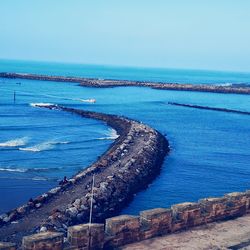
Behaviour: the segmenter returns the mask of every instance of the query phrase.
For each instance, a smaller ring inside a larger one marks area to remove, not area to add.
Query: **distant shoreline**
[[[87,87],[105,88],[116,87],[149,87],[154,89],[165,90],[187,91],[204,92],[220,93],[231,94],[243,94],[250,95],[250,86],[239,84],[237,87],[235,83],[231,86],[216,85],[200,84],[183,84],[177,83],[155,82],[136,81],[124,80],[117,80],[99,79],[79,77],[50,76],[46,75],[31,74],[19,73],[10,73],[2,72],[0,74],[0,78],[21,79],[47,81],[66,82],[79,83],[80,86]]]

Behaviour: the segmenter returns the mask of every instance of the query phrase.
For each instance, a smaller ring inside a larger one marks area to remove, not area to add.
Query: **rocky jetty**
[[[213,107],[203,106],[199,105],[187,104],[172,102],[168,102],[169,105],[180,106],[190,108],[202,109],[207,110],[218,111],[223,112],[234,113],[246,115],[250,115],[250,112],[246,111],[237,110],[231,109],[221,108]]]
[[[198,84],[180,84],[176,83],[150,82],[137,81],[119,80],[97,79],[78,77],[51,76],[43,75],[28,74],[18,73],[8,73],[2,72],[4,73],[0,73],[0,78],[22,79],[37,80],[46,81],[69,82],[78,83],[82,86],[87,87],[95,87],[99,88],[116,87],[132,86],[141,87],[149,87],[154,89],[167,90],[189,91],[206,92],[223,93],[246,94],[250,94],[250,89],[249,85],[245,84],[238,85],[234,84],[229,86],[218,85]]]
[[[73,177],[66,183],[51,190],[30,201],[26,204],[20,207],[0,216],[0,241],[8,241],[20,243],[22,237],[37,232],[45,232],[47,230],[66,233],[68,226],[88,222],[90,209],[91,199],[93,202],[93,222],[102,222],[107,218],[118,214],[128,203],[135,193],[144,188],[152,181],[159,172],[165,156],[169,150],[168,143],[164,136],[155,130],[137,121],[131,120],[124,117],[80,110],[54,105],[41,106],[37,106],[55,110],[59,110],[73,113],[84,117],[102,120],[112,127],[118,132],[119,136],[109,149],[96,162]],[[91,192],[92,176],[95,175],[95,185],[93,191],[93,200]]]

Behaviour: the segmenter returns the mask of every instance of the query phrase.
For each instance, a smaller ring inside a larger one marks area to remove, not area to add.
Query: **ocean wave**
[[[30,103],[30,106],[35,107],[44,107],[54,105],[56,104],[48,103]]]
[[[44,177],[34,177],[30,180],[37,181],[48,181],[51,179]]]
[[[59,178],[53,177],[44,177],[40,176],[30,177],[17,177],[15,176],[11,177],[7,176],[9,177],[0,177],[0,180],[4,180],[6,179],[10,181],[16,181],[18,180],[23,182],[24,181],[46,181],[59,182],[60,180]]]
[[[111,129],[110,128],[108,134],[107,132],[107,137],[102,137],[96,139],[100,140],[114,140],[118,138],[119,136],[116,131],[117,130]]]
[[[20,148],[18,149],[21,151],[23,151],[38,152],[50,150],[54,148],[56,146],[54,145],[63,144],[67,144],[71,142],[65,141],[60,142],[58,141],[46,141],[48,142],[44,142],[30,147]]]
[[[220,83],[218,84],[214,84],[217,86],[227,87],[231,87],[232,85],[232,83]]]
[[[87,103],[96,103],[96,99],[71,99],[73,100]]]
[[[14,172],[23,173],[27,172],[27,169],[17,168],[2,168],[1,166],[0,171],[9,172]]]
[[[23,146],[28,142],[29,138],[27,137],[21,137],[23,138],[19,138],[15,139],[0,143],[0,147],[12,147]]]
[[[25,173],[33,173],[50,172],[57,171],[62,169],[62,167],[43,168],[18,168],[4,167],[0,167],[0,171],[4,172],[8,172]]]
[[[23,148],[19,148],[19,150],[23,151],[38,152],[49,150],[55,147],[51,144],[46,142],[47,143],[43,143],[39,144],[29,147]]]

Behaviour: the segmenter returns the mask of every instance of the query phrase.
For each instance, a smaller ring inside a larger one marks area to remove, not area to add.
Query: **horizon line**
[[[0,61],[13,61],[26,62],[41,63],[45,63],[64,64],[73,64],[78,65],[95,66],[110,67],[125,68],[144,69],[151,69],[170,70],[176,70],[201,71],[207,71],[231,73],[237,73],[250,74],[250,71],[244,71],[225,69],[217,69],[197,68],[193,68],[185,67],[181,68],[158,66],[146,66],[130,65],[112,64],[92,63],[81,62],[71,61],[62,61],[50,60],[46,60],[40,59],[42,60],[34,59],[22,59],[4,58],[0,58]]]

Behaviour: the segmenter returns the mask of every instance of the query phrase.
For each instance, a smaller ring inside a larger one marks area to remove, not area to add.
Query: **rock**
[[[0,220],[5,220],[3,219],[9,216],[5,213],[0,215]]]
[[[106,182],[101,182],[100,184],[100,188],[102,191],[103,192],[107,189],[108,183]]]
[[[47,230],[48,229],[44,226],[43,225],[40,229],[40,232],[46,232]]]
[[[43,205],[41,203],[37,203],[35,206],[37,208],[39,208]]]
[[[18,208],[17,207],[17,212],[20,214],[24,214],[26,211],[28,207],[29,206],[26,205],[22,206]]]
[[[72,217],[74,217],[78,214],[78,210],[74,207],[71,207],[65,211]]]
[[[81,210],[88,210],[88,207],[82,204],[80,207]]]
[[[46,193],[41,195],[43,196],[41,197],[47,198],[48,196],[48,194]]]
[[[1,220],[6,223],[7,223],[11,220],[10,219],[7,215],[7,217],[5,217]]]
[[[59,187],[58,187],[51,189],[49,192],[49,193],[54,194],[55,194],[62,188]]]
[[[18,214],[16,210],[14,210],[14,211],[10,213],[8,217],[9,221],[15,220],[18,216]]]
[[[81,200],[80,199],[76,199],[73,204],[73,206],[78,208],[78,206],[79,208],[81,204]]]

